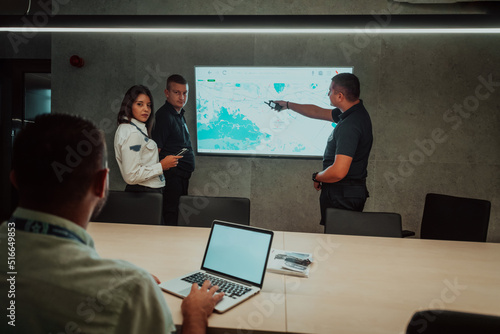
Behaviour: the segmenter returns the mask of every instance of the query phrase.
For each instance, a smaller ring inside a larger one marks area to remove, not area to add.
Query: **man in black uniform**
[[[156,113],[155,124],[152,134],[153,139],[158,144],[160,160],[169,155],[176,155],[184,148],[189,149],[178,161],[177,166],[164,171],[166,185],[163,191],[163,212],[164,224],[169,225],[177,225],[179,198],[183,195],[187,195],[190,177],[195,168],[195,160],[188,130],[184,116],[185,111],[183,108],[187,102],[188,96],[188,85],[186,80],[181,75],[173,74],[167,80],[167,86],[165,90],[166,102]]]
[[[367,167],[373,140],[371,119],[362,102],[359,98],[360,92],[359,80],[355,75],[347,73],[341,73],[332,78],[332,82],[328,93],[332,106],[337,107],[332,110],[319,107],[315,105],[307,105],[294,103],[287,101],[273,101],[279,104],[285,109],[290,109],[307,117],[329,121],[333,121],[337,124],[328,140],[323,159],[323,171],[313,174],[314,188],[322,191],[320,196],[321,224],[325,225],[326,208],[336,208],[357,211],[362,211],[368,196],[368,191],[366,187]]]

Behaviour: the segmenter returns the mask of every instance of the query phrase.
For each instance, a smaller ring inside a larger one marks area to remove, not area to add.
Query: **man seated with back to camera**
[[[88,223],[104,204],[107,193],[108,174],[104,134],[90,122],[76,116],[60,114],[40,116],[19,133],[15,140],[13,151],[13,163],[10,178],[19,194],[19,205],[11,218],[0,226],[0,286],[2,295],[7,296],[12,276],[6,277],[6,273],[14,271],[8,267],[8,236],[15,235],[15,300],[15,322],[10,324],[4,319],[0,326],[1,333],[156,333],[169,333],[175,330],[171,314],[160,289],[148,272],[126,261],[99,258],[95,250],[92,238],[86,231]],[[194,283],[190,295],[183,300],[181,307],[183,318],[183,333],[205,333],[208,317],[212,312],[216,303],[222,299],[223,293],[215,295],[217,286],[210,288],[207,280],[201,289]]]

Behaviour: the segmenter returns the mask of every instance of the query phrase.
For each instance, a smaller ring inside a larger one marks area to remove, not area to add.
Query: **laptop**
[[[183,298],[189,294],[193,283],[197,282],[200,287],[207,278],[214,285],[219,286],[219,292],[224,290],[225,296],[215,307],[216,312],[222,313],[241,303],[259,292],[262,288],[273,237],[273,231],[227,222],[215,220],[212,224],[211,230],[200,270],[195,271],[180,277],[161,283],[160,286],[164,291]]]

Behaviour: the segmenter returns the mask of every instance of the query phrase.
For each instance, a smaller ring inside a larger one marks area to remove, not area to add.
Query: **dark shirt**
[[[336,154],[345,155],[353,158],[351,165],[347,174],[345,180],[353,179],[356,180],[365,179],[367,176],[367,170],[368,160],[373,141],[372,129],[372,125],[370,117],[361,100],[360,102],[339,115],[339,108],[332,110],[332,118],[338,122],[328,140],[323,159],[323,170],[334,164]]]
[[[160,160],[169,155],[175,155],[183,148],[188,148],[189,150],[182,159],[179,159],[179,163],[176,168],[186,172],[193,172],[195,167],[194,153],[192,147],[188,130],[184,116],[185,111],[183,108],[179,114],[170,103],[166,102],[156,113],[155,120],[155,125],[152,132],[153,139],[157,144],[160,151],[159,156]]]

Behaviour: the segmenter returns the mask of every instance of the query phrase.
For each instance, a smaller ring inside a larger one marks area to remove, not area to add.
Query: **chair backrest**
[[[469,333],[492,334],[496,334],[500,333],[500,317],[494,316],[470,313],[444,310],[427,310],[416,312],[413,316],[407,327],[406,334],[431,334],[454,333]]]
[[[213,220],[221,220],[246,225],[250,225],[250,201],[248,198],[234,197],[216,197],[194,196],[181,196],[179,203],[178,225],[184,226],[201,227],[211,227]]]
[[[326,209],[326,222],[325,233],[332,234],[354,235],[386,237],[393,237],[402,238],[402,230],[401,215],[397,213],[377,212],[361,212],[331,208]]]
[[[421,226],[421,239],[428,239],[486,242],[490,215],[491,205],[490,201],[484,200],[458,197],[439,194],[429,193],[426,196],[422,221]]]
[[[162,193],[138,192],[109,191],[108,198],[106,203],[98,217],[95,218],[91,221],[100,222],[125,223],[139,224],[158,225],[161,225],[162,210]]]

